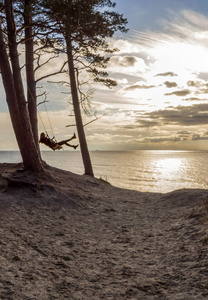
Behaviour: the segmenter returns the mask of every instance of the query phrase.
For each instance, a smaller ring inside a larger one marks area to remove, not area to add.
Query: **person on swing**
[[[40,134],[40,138],[39,143],[42,143],[49,147],[53,150],[59,150],[63,148],[63,147],[61,146],[66,145],[70,147],[73,147],[75,149],[79,146],[77,145],[72,145],[68,143],[70,141],[76,138],[75,132],[74,134],[70,139],[59,141],[61,142],[56,142],[53,136],[52,140],[48,135],[43,132]]]

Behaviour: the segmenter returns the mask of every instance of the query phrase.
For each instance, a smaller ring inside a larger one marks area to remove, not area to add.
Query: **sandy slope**
[[[165,194],[142,193],[135,191],[119,189],[97,180],[84,176],[80,176],[53,168],[48,168],[52,178],[42,177],[35,181],[31,174],[27,174],[27,180],[24,172],[11,173],[18,167],[15,165],[0,165],[0,171],[3,176],[0,181],[0,299],[30,300],[68,299],[72,300],[85,299],[113,299],[117,300],[126,299],[155,299],[199,300],[208,299],[208,206],[206,201],[208,197],[208,190],[183,190]]]

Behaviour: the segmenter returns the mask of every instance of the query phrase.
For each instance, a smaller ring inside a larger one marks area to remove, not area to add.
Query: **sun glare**
[[[178,72],[185,69],[195,71],[199,70],[202,71],[206,71],[208,66],[207,59],[207,49],[201,45],[193,42],[191,43],[187,42],[173,41],[166,43],[162,44],[158,44],[157,46],[152,49],[152,53],[157,60],[154,66],[161,70],[165,70],[170,69],[173,71]]]
[[[174,174],[178,174],[178,172],[181,172],[181,168],[183,167],[183,163],[182,159],[176,158],[164,158],[166,159],[157,160],[159,161],[155,162],[155,167],[157,170],[158,168],[162,178],[173,178]]]

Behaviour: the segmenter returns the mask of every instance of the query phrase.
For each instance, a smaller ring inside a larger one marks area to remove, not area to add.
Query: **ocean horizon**
[[[134,150],[130,151],[90,151],[91,158],[95,177],[103,179],[107,181],[111,184],[117,187],[145,192],[160,192],[164,193],[179,189],[187,188],[202,189],[208,189],[208,181],[207,177],[208,171],[208,151],[168,150]],[[83,174],[84,170],[80,151],[42,151],[42,157],[49,165],[78,174]],[[16,163],[21,162],[21,157],[19,151],[0,151],[0,163]]]

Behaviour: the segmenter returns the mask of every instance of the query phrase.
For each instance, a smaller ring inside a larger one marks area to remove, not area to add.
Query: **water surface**
[[[185,188],[208,188],[208,151],[148,151],[94,151],[90,152],[94,171],[96,177],[105,179],[115,186],[147,192],[167,192],[178,189]],[[42,154],[43,158],[47,163],[56,167],[71,171],[78,174],[84,174],[81,155],[80,151],[44,151]],[[0,162],[19,162],[21,159],[19,152],[5,151],[0,151]]]

